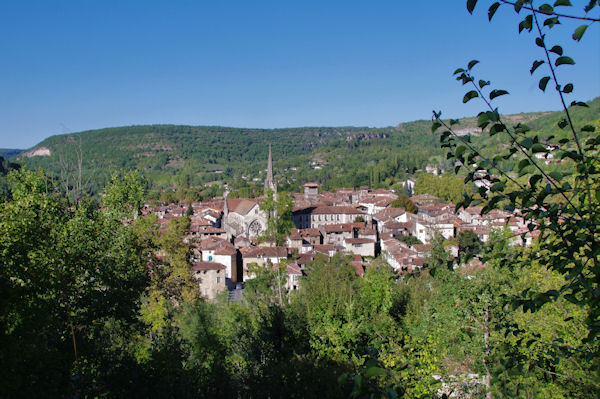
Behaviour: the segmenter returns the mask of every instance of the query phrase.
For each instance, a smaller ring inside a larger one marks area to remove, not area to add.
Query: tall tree
[[[88,371],[98,364],[111,346],[106,346],[107,326],[116,323],[126,326],[135,323],[138,299],[147,282],[147,276],[143,252],[133,232],[111,213],[100,211],[96,203],[84,200],[76,210],[67,206],[65,200],[53,192],[52,185],[44,173],[23,170],[9,175],[12,199],[0,205],[0,286],[3,293],[0,308],[2,354],[0,361],[3,371],[0,386],[0,396],[35,396],[41,392],[48,396],[58,396],[82,386],[70,384],[72,376],[79,375],[81,382]]]

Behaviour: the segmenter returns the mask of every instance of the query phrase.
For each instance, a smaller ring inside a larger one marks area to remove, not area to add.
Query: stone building
[[[238,237],[242,236],[251,239],[256,238],[266,229],[267,223],[267,213],[260,209],[259,202],[254,199],[240,198],[238,199],[225,199],[224,205],[223,222],[222,221],[223,228],[229,237]]]
[[[196,279],[201,295],[207,299],[214,299],[221,292],[225,290],[226,266],[216,262],[193,262],[192,264],[191,271],[193,278]]]
[[[266,229],[268,217],[267,213],[261,209],[258,200],[245,198],[231,199],[224,198],[222,226],[229,238],[244,237],[251,239],[258,238],[262,232]],[[277,187],[273,177],[273,172],[271,146],[269,144],[267,175],[264,184],[265,195],[270,189],[276,199],[277,193]]]

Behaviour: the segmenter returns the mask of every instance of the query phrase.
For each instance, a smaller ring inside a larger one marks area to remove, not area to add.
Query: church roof
[[[244,198],[237,198],[235,199],[227,199],[227,204],[229,212],[234,212],[242,215],[246,215],[251,210],[258,204],[256,200]]]

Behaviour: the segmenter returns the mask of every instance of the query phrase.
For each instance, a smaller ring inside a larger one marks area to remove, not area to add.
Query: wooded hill
[[[16,157],[18,155],[23,151],[19,149],[8,149],[0,148],[0,157],[7,159],[12,157]]]
[[[260,178],[264,175],[268,144],[272,144],[274,161],[278,183],[283,188],[298,189],[303,182],[310,180],[320,181],[326,189],[344,186],[381,186],[389,183],[390,178],[400,179],[430,164],[445,168],[451,167],[445,159],[445,151],[439,146],[439,135],[430,133],[431,121],[415,121],[384,128],[348,127],[312,127],[277,129],[248,129],[211,126],[149,125],[110,128],[51,136],[33,148],[45,147],[51,151],[51,156],[24,157],[19,161],[31,169],[43,168],[54,176],[71,173],[76,168],[79,152],[82,160],[83,179],[92,194],[98,192],[104,185],[113,171],[138,169],[144,173],[153,188],[198,186],[213,181],[225,181],[236,186],[249,186],[254,178]],[[557,123],[562,114],[555,112],[537,112],[504,116],[509,124],[526,123],[535,131],[548,136],[561,135]],[[588,103],[590,108],[575,107],[573,117],[580,124],[599,124],[600,97]],[[464,134],[473,134],[473,140],[478,140],[477,118],[461,119],[458,131]],[[490,152],[503,143],[487,138],[485,144]]]

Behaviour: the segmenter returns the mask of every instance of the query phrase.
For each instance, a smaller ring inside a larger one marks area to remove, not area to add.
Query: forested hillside
[[[7,159],[8,158],[15,157],[23,150],[17,149],[10,149],[0,148],[0,157]]]
[[[146,176],[152,188],[199,186],[211,181],[225,181],[237,187],[251,186],[254,178],[262,179],[266,162],[268,144],[272,144],[275,170],[279,185],[285,189],[297,190],[304,181],[317,180],[327,189],[339,187],[368,185],[374,187],[389,185],[391,178],[401,179],[430,164],[446,169],[452,166],[445,158],[445,151],[439,147],[439,135],[430,133],[430,121],[413,121],[386,128],[345,127],[312,127],[281,129],[247,129],[207,126],[152,125],[110,128],[49,137],[32,149],[47,148],[51,156],[22,157],[21,161],[29,169],[45,168],[54,177],[76,175],[80,159],[84,186],[91,194],[98,193],[108,180],[113,171],[138,169]],[[543,136],[560,134],[556,125],[561,113],[553,112],[538,112],[505,116],[511,124],[526,123]],[[492,154],[506,144],[488,136],[480,138],[476,117],[461,119],[458,131],[465,135],[469,134]],[[590,108],[575,109],[573,115],[577,124],[599,124],[600,98],[589,102]]]

